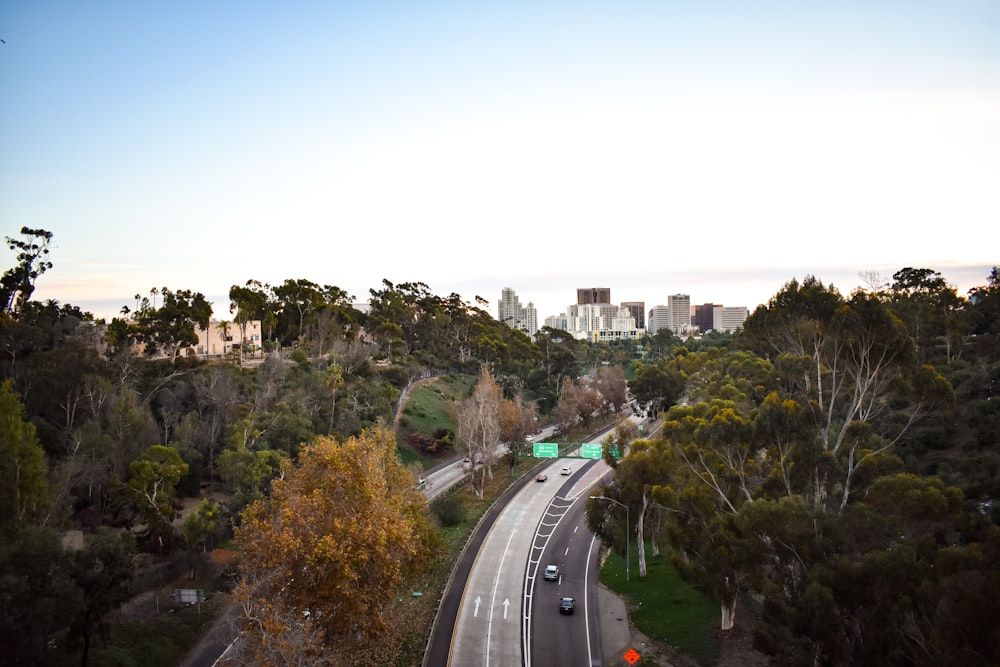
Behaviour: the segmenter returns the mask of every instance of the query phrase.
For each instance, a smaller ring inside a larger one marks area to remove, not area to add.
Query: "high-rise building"
[[[610,288],[577,288],[577,305],[594,304],[607,304],[611,303],[611,299]]]
[[[669,322],[669,308],[665,305],[657,305],[649,310],[647,330],[651,335],[663,329],[670,329]]]
[[[567,315],[563,312],[562,314],[547,317],[544,321],[544,326],[554,329],[568,331]]]
[[[537,311],[530,301],[527,307],[523,307],[513,289],[509,288],[503,288],[498,306],[498,320],[513,328],[520,330],[530,336],[534,336],[538,329],[537,320]]]
[[[634,319],[634,327],[640,329],[646,330],[645,319],[645,306],[644,302],[623,302],[620,307],[629,311]]]
[[[743,328],[743,325],[748,316],[748,311],[747,307],[731,307],[715,306],[713,314],[713,323],[712,328],[718,331],[726,332],[730,332]]]
[[[642,335],[643,331],[636,328],[634,316],[629,309],[611,304],[599,303],[597,304],[571,304],[567,308],[565,329],[577,339],[582,340],[616,340],[622,338],[636,338]]]
[[[669,328],[676,334],[681,335],[689,332],[692,324],[691,313],[690,295],[682,294],[669,295],[667,306],[668,310]]]
[[[707,303],[700,305],[694,306],[694,314],[692,320],[692,324],[696,326],[700,332],[704,333],[714,328],[714,310],[720,304]]]

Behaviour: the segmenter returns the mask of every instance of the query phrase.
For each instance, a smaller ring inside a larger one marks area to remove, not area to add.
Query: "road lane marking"
[[[500,573],[502,572],[504,562],[509,551],[511,542],[517,530],[513,528],[504,549],[500,562],[497,569],[497,573],[494,582],[492,597],[490,604],[485,662],[486,667],[489,667],[490,661],[491,640],[493,617],[499,583]]]

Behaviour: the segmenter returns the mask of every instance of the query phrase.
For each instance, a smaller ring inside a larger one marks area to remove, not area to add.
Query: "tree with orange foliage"
[[[300,452],[297,465],[285,464],[282,476],[273,482],[271,497],[248,506],[236,535],[242,547],[241,578],[236,593],[243,612],[243,631],[236,660],[241,664],[349,664],[349,652],[360,650],[385,631],[385,614],[398,588],[429,565],[439,537],[428,520],[423,497],[414,488],[414,478],[396,457],[396,441],[391,431],[381,424],[343,442],[320,436]]]

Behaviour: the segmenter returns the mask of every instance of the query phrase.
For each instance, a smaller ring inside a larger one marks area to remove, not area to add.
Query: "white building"
[[[545,319],[544,324],[547,327],[554,329],[566,331],[568,330],[567,316],[564,312],[555,316],[550,316]]]
[[[675,334],[682,335],[691,332],[692,321],[690,295],[682,294],[668,295],[668,313],[669,327]]]
[[[247,323],[245,330],[237,323],[214,320],[209,323],[208,330],[197,327],[198,343],[193,351],[199,356],[224,356],[235,351],[242,350],[243,356],[248,358],[253,356],[260,351],[262,342],[260,320],[254,320]]]
[[[747,307],[731,307],[717,306],[713,308],[713,329],[717,331],[726,332],[731,332],[742,328],[744,323],[748,316],[748,311]]]
[[[537,310],[530,301],[527,307],[522,306],[514,290],[510,288],[503,288],[498,306],[498,321],[502,322],[533,337],[538,329]]]
[[[645,332],[636,328],[634,316],[629,308],[603,303],[593,304],[573,304],[567,307],[566,330],[578,340],[589,340],[595,342],[603,342],[622,339],[636,339],[642,336]]]
[[[589,338],[590,332],[606,329],[604,304],[572,304],[567,307],[567,331],[576,338],[581,340]]]
[[[649,310],[647,321],[647,330],[650,334],[654,334],[658,331],[664,329],[670,329],[669,310],[666,305],[657,305]]]

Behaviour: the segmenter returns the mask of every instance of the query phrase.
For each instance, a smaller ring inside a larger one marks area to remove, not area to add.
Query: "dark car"
[[[539,474],[536,478],[537,483],[538,482],[544,482],[548,479],[546,474]]]
[[[560,599],[560,604],[559,608],[560,614],[566,614],[573,615],[575,610],[575,599],[570,597],[564,597]]]

